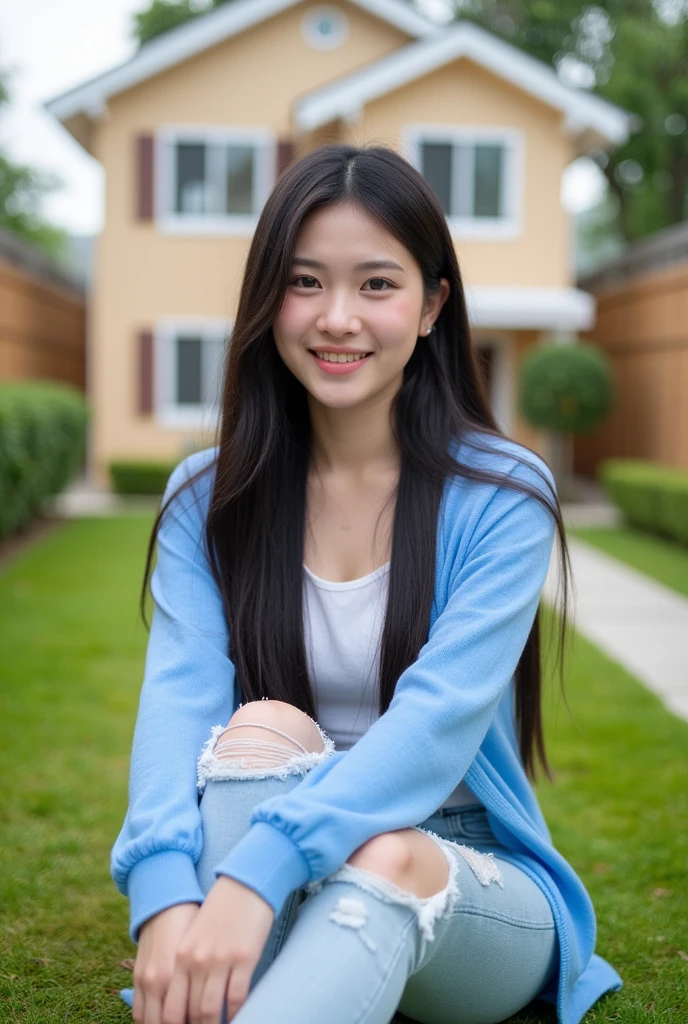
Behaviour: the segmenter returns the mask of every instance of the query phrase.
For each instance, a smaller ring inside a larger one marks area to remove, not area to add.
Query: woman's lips
[[[325,360],[316,355],[311,349],[309,351],[316,363],[321,369],[330,374],[337,375],[351,373],[362,365],[373,354],[370,353],[358,360],[354,360],[346,362],[334,362]]]

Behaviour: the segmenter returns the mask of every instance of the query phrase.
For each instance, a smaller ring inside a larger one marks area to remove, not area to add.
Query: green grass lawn
[[[2,657],[1,833],[0,1020],[41,1024],[130,1022],[130,1010],[117,998],[117,989],[131,984],[131,975],[119,962],[136,952],[127,935],[127,906],[109,878],[109,852],[125,814],[129,752],[143,668],[146,634],[137,617],[136,604],[150,519],[128,518],[73,522],[39,542],[0,575],[0,622]],[[556,844],[587,884],[598,913],[598,952],[614,964],[625,980],[625,988],[602,999],[584,1020],[588,1024],[688,1021],[688,896],[686,892],[688,793],[688,726],[665,711],[657,699],[587,643],[578,640],[570,664],[566,688],[573,718],[552,686],[547,715],[551,757],[558,785],[540,784],[539,795]],[[554,1014],[546,1008],[521,1014],[511,1022],[553,1022]]]
[[[665,585],[688,597],[688,548],[680,546],[667,540],[625,527],[617,528],[577,528],[567,531],[572,535],[625,562],[632,567],[654,578]]]

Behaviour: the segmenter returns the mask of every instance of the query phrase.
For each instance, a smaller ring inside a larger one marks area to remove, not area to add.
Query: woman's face
[[[305,218],[297,238],[290,278],[283,305],[272,327],[276,347],[285,364],[315,400],[331,408],[347,408],[388,392],[392,397],[403,383],[403,370],[417,344],[425,344],[426,327],[433,324],[449,291],[449,283],[443,279],[441,292],[424,304],[422,273],[411,253],[387,229],[356,204],[344,202],[318,209]],[[325,360],[315,355],[326,353],[331,359],[348,350],[366,354],[360,360],[344,363]]]

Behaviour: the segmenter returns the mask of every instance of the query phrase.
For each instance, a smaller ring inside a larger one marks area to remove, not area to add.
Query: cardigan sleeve
[[[142,922],[167,907],[184,902],[204,902],[194,869],[203,845],[196,779],[196,760],[213,724],[230,720],[233,703],[234,666],[228,655],[228,633],[220,597],[203,550],[202,540],[208,484],[206,474],[173,502],[164,517],[158,535],[157,562],[150,581],[154,605],[132,750],[127,814],[111,854],[111,874],[119,891],[130,899],[130,935],[135,942]],[[208,459],[207,451],[186,458],[171,475],[163,501]]]
[[[468,490],[458,488],[446,514],[458,516],[467,544],[450,541],[462,553],[454,555],[447,599],[415,661],[400,674],[390,706],[348,751],[317,764],[291,792],[263,800],[252,812],[249,830],[215,869],[216,875],[228,875],[255,890],[279,913],[290,891],[328,876],[349,858],[352,852],[374,835],[416,825],[435,811],[464,776],[479,749],[516,668],[534,620],[550,560],[555,526],[551,513],[534,497],[510,488],[472,484],[475,489],[490,492],[478,515],[467,514]],[[517,465],[509,471],[547,495],[553,494],[554,484],[546,464],[537,459],[552,489],[544,488],[541,476],[530,466]]]

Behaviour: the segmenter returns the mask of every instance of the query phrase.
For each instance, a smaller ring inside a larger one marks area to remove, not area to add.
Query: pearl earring
[[[426,329],[426,335],[429,335],[432,331],[434,328],[434,326],[430,325],[428,325]]]

